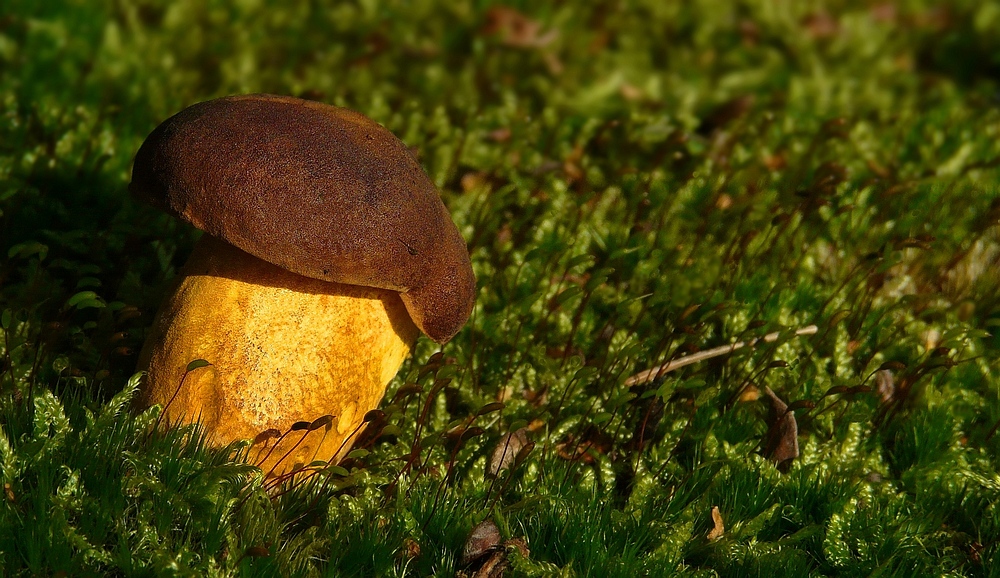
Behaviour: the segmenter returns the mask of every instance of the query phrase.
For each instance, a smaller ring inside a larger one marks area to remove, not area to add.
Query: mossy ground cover
[[[1000,6],[994,2],[510,2],[503,7],[485,2],[97,2],[8,0],[0,10],[0,326],[0,575],[451,575],[463,569],[463,549],[474,525],[492,519],[505,543],[508,576],[688,576],[1000,576],[1000,391],[997,386],[1000,312]],[[342,465],[275,486],[239,460],[243,446],[206,449],[196,429],[156,430],[156,412],[131,409],[136,355],[158,303],[190,250],[197,233],[126,196],[131,156],[155,124],[190,103],[225,94],[260,91],[302,96],[361,110],[397,133],[419,155],[468,242],[479,281],[478,302],[470,324],[444,348],[423,340],[392,386],[359,449]],[[775,331],[779,338],[629,386],[628,376],[684,355]],[[516,459],[494,477],[486,474],[495,447],[520,428]],[[788,435],[788,418],[768,405],[767,387],[788,404],[798,435]],[[795,440],[799,456],[775,464]],[[794,338],[790,331],[809,324],[817,333]]]

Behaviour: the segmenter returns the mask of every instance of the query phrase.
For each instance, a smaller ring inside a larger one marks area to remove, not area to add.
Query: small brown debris
[[[876,372],[876,390],[883,403],[889,403],[894,399],[896,390],[893,373],[888,369],[881,369]]]
[[[585,353],[581,348],[570,346],[551,346],[546,348],[546,356],[555,359],[566,359],[570,357],[579,357],[585,364]]]
[[[890,2],[881,3],[875,4],[869,7],[869,13],[872,20],[879,23],[894,24],[897,22],[898,14],[898,8],[894,3]]]
[[[717,541],[724,535],[725,529],[723,520],[718,506],[713,506],[711,510],[711,515],[713,523],[713,527],[706,536],[709,541]]]
[[[562,169],[569,184],[583,180],[585,174],[583,169],[580,164],[583,156],[583,148],[578,144],[570,153],[564,161]]]
[[[589,464],[594,463],[594,454],[606,454],[614,447],[614,442],[609,432],[600,427],[591,425],[586,427],[580,436],[568,435],[565,442],[557,443],[555,447],[559,457],[569,461],[578,461]]]
[[[635,101],[640,101],[646,98],[645,92],[640,88],[626,82],[623,82],[619,89],[621,96],[628,101],[637,102]]]
[[[891,169],[879,163],[873,159],[867,159],[866,164],[867,168],[878,177],[884,179],[892,178],[893,174]]]
[[[753,384],[748,384],[739,395],[739,402],[749,402],[758,400],[760,398],[761,394],[760,390]]]
[[[269,557],[271,554],[269,548],[262,546],[253,546],[248,548],[244,551],[243,558],[247,558],[248,557],[252,558]]]
[[[974,541],[968,546],[970,559],[979,564],[982,562],[981,555],[985,548],[979,541]]]
[[[762,160],[766,168],[773,171],[779,170],[785,168],[787,165],[787,159],[783,153],[777,153],[772,155],[765,155]]]
[[[406,560],[413,560],[419,558],[421,553],[421,549],[419,543],[415,540],[411,538],[404,539],[403,548],[397,553],[397,557]]]
[[[757,45],[760,40],[761,34],[760,28],[754,20],[744,19],[738,23],[738,30],[742,41],[745,46],[752,47]]]
[[[555,29],[543,32],[541,24],[513,8],[502,6],[495,6],[487,12],[484,30],[486,34],[498,36],[502,44],[515,48],[543,48],[552,42],[559,34]]]
[[[499,128],[492,131],[488,134],[488,138],[496,142],[505,142],[509,140],[512,136],[512,132],[510,128],[502,127],[504,128]]]
[[[800,22],[810,37],[816,40],[820,40],[830,38],[836,36],[840,30],[840,25],[838,21],[828,13],[821,11],[808,15]]]
[[[749,95],[742,95],[722,103],[717,106],[707,113],[698,129],[699,133],[707,135],[725,128],[731,124],[743,118],[753,108],[754,98]]]
[[[462,176],[460,182],[463,192],[467,193],[484,187],[486,186],[488,182],[487,175],[482,172],[468,172]]]
[[[515,550],[523,557],[528,557],[530,553],[524,540],[519,538],[504,541],[504,550],[500,551],[495,551],[471,578],[502,578],[506,573],[510,566],[510,562],[508,558],[509,553]]]

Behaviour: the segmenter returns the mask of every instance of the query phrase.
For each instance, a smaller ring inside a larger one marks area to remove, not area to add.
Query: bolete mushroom
[[[315,460],[337,460],[345,454],[367,411],[376,407],[420,331],[441,344],[450,340],[468,319],[473,305],[475,281],[465,243],[433,185],[405,145],[388,130],[355,111],[295,98],[257,94],[222,98],[193,105],[165,121],[150,134],[135,156],[130,192],[205,231],[159,312],[140,355],[139,366],[148,373],[138,400],[141,405],[163,404],[165,419],[171,422],[201,421],[212,444],[257,437],[250,456],[266,472],[282,473]],[[200,358],[212,364],[188,371],[189,363]],[[268,431],[292,432],[269,440]]]

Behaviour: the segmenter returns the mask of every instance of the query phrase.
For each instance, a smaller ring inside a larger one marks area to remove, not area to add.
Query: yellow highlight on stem
[[[139,368],[149,372],[138,401],[143,405],[162,404],[165,408],[164,419],[170,423],[201,421],[212,444],[221,445],[240,439],[251,439],[270,429],[287,432],[297,422],[311,422],[325,415],[333,415],[332,422],[311,432],[297,431],[256,443],[249,458],[267,473],[281,474],[316,460],[339,460],[350,448],[350,443],[366,412],[376,407],[419,333],[395,291],[326,282],[296,275],[207,235],[199,241],[176,286],[159,311],[140,357]],[[199,358],[212,364],[184,374],[189,363]]]

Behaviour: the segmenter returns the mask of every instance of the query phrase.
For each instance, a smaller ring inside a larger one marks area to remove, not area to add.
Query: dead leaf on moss
[[[763,391],[769,402],[768,430],[765,439],[764,455],[783,471],[787,468],[791,460],[799,456],[798,437],[798,429],[794,412],[789,410],[788,405],[775,394],[770,388],[765,386]]]
[[[522,451],[529,452],[534,446],[527,437],[527,428],[521,428],[504,436],[493,450],[487,464],[486,477],[496,477],[504,470],[508,469],[516,463],[518,457]]]
[[[460,560],[460,566],[465,567],[470,566],[495,550],[501,544],[501,536],[497,526],[492,520],[486,519],[475,526],[468,537],[465,542]]]
[[[463,569],[455,575],[461,578],[502,578],[510,567],[509,554],[516,550],[521,557],[528,557],[530,552],[525,541],[519,537],[503,541],[498,528],[492,520],[485,520],[473,528],[465,544],[459,563]]]

